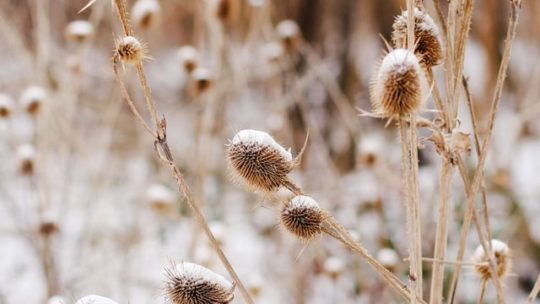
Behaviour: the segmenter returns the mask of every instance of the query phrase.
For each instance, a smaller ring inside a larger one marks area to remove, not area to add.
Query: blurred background
[[[258,129],[272,134],[278,142],[298,153],[309,129],[310,137],[301,167],[293,172],[293,178],[386,265],[405,280],[407,248],[404,210],[401,198],[400,148],[396,126],[379,119],[358,116],[358,108],[370,111],[369,88],[377,63],[386,49],[381,36],[390,41],[393,20],[407,4],[402,0],[248,0],[127,0],[136,36],[145,43],[150,58],[144,64],[158,111],[167,117],[169,142],[178,163],[228,257],[258,303],[399,303],[398,299],[359,258],[328,237],[301,242],[280,228],[274,201],[252,193],[231,181],[225,146],[239,129]],[[164,270],[174,261],[195,262],[227,275],[178,192],[168,170],[156,157],[151,137],[138,124],[123,101],[112,71],[111,60],[116,39],[122,35],[121,26],[109,0],[97,0],[90,8],[78,13],[88,2],[84,0],[0,0],[0,219],[0,303],[44,303],[57,294],[68,302],[93,292],[123,303],[163,303]],[[504,281],[508,303],[524,302],[538,274],[540,263],[540,163],[540,103],[540,1],[525,0],[485,173],[492,236],[509,243],[514,261],[511,275]],[[484,134],[508,21],[508,0],[475,0],[472,25],[465,58],[465,73],[469,79],[480,135]],[[433,257],[440,159],[431,143],[426,142],[420,150],[420,186],[423,208],[423,256]],[[448,260],[455,260],[465,200],[463,186],[458,174],[454,174]],[[479,281],[469,266],[464,268],[457,291],[459,303],[476,303]],[[142,94],[132,67],[126,66],[124,80],[138,105],[143,106]],[[459,131],[472,133],[470,114],[463,94],[459,111]],[[467,260],[479,242],[473,228],[465,255]],[[431,119],[435,108],[430,97],[421,115]],[[472,172],[477,162],[474,151],[464,159]],[[443,89],[444,66],[433,70]],[[425,1],[426,11],[436,19],[432,1]],[[490,286],[485,301],[493,304],[495,293]],[[238,294],[234,303],[243,302]],[[429,275],[430,263],[424,263]]]

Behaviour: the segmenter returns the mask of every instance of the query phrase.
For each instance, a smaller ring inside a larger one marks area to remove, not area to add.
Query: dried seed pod
[[[8,118],[12,114],[14,106],[14,102],[10,96],[4,94],[0,94],[0,119],[3,118]]]
[[[175,194],[167,187],[163,185],[159,184],[152,184],[146,191],[145,197],[147,202],[154,211],[160,214],[168,214],[174,209],[176,198]]]
[[[371,89],[371,101],[376,113],[385,117],[397,118],[409,115],[417,111],[421,104],[422,100],[420,77],[421,73],[420,66],[417,57],[411,52],[405,49],[396,49],[387,54],[384,58],[379,68]]]
[[[156,0],[139,0],[134,3],[132,9],[131,14],[134,24],[143,29],[148,29],[155,25],[159,16],[161,9],[160,3]]]
[[[136,38],[132,36],[126,36],[117,41],[116,45],[115,56],[123,62],[127,63],[134,64],[138,63],[146,58],[144,45]]]
[[[234,295],[234,285],[222,276],[213,272],[206,268],[196,264],[184,262],[176,265],[174,268],[167,270],[167,279],[165,287],[166,296],[171,303],[176,304],[226,304],[232,302]]]
[[[286,150],[280,145],[267,133],[249,129],[238,132],[233,138],[228,147],[228,157],[230,165],[236,175],[247,185],[257,190],[272,192],[283,186],[287,186],[289,183],[287,176],[295,166],[295,160],[293,160],[290,150]]]
[[[180,63],[186,74],[191,75],[191,74],[197,67],[199,63],[199,56],[198,52],[193,46],[187,45],[179,48],[178,52],[178,56]]]
[[[397,255],[396,251],[390,248],[384,248],[380,250],[379,250],[377,254],[377,260],[386,268],[391,272],[395,272],[399,263],[400,260],[398,255]]]
[[[507,244],[494,238],[491,242],[491,246],[495,257],[496,265],[497,276],[500,278],[504,277],[509,272],[511,265],[510,250]],[[487,280],[491,278],[492,274],[490,266],[488,265],[489,261],[489,258],[483,247],[479,245],[471,258],[473,262],[478,264],[475,268],[476,273],[480,276],[482,280]]]
[[[302,239],[309,239],[321,233],[322,229],[322,223],[324,219],[323,211],[322,210],[314,199],[308,196],[300,195],[296,196],[286,203],[281,211],[281,222],[287,230],[296,236]]]
[[[336,257],[332,256],[333,257],[329,257],[324,261],[323,268],[324,272],[329,275],[332,279],[336,280],[343,272],[345,269],[345,264],[341,258]]]
[[[433,19],[426,13],[415,8],[414,10],[415,28],[415,37],[416,41],[415,52],[419,59],[421,64],[430,67],[440,64],[442,60],[443,56],[442,46],[439,37],[439,31]],[[392,40],[395,48],[405,48],[407,45],[407,36],[408,12],[403,10],[402,14],[396,17],[393,26]]]
[[[213,76],[212,71],[206,68],[199,67],[194,70],[192,74],[196,92],[199,94],[203,93],[209,90],[212,85],[213,80]]]
[[[96,295],[89,295],[79,299],[75,304],[118,304],[118,303],[108,298]]]
[[[16,156],[17,154],[19,172],[24,175],[29,175],[33,173],[35,168],[35,164],[36,152],[35,148],[29,144],[23,144],[17,148]]]
[[[77,20],[69,23],[65,30],[65,35],[68,40],[74,41],[78,43],[82,43],[88,41],[93,36],[94,32],[93,25],[89,22],[85,20]]]
[[[299,45],[301,41],[301,33],[300,29],[298,25],[295,21],[291,20],[284,20],[279,22],[276,28],[276,32],[282,43],[285,49],[289,52],[291,52],[298,49]]]
[[[34,116],[38,114],[44,103],[47,95],[45,89],[39,86],[31,86],[26,88],[22,94],[20,100],[21,105],[27,113]]]

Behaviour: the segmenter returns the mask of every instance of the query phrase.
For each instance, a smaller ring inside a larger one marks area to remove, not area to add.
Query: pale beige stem
[[[536,299],[538,294],[540,291],[540,275],[539,275],[531,292],[528,297],[526,304],[532,304],[535,300]]]
[[[484,303],[484,299],[487,286],[487,280],[482,280],[480,290],[479,297],[477,303],[478,304],[482,304]]]

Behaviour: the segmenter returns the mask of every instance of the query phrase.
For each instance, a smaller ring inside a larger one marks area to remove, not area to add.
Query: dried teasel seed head
[[[148,29],[154,26],[157,22],[157,20],[161,11],[161,7],[160,3],[156,0],[137,0],[133,5],[131,15],[134,24],[143,29]]]
[[[276,31],[278,36],[282,43],[285,49],[290,52],[298,49],[298,47],[301,41],[301,33],[300,29],[298,25],[295,21],[291,20],[284,20],[280,22],[276,27]]]
[[[176,197],[172,190],[167,187],[161,184],[153,184],[146,190],[145,197],[146,201],[149,205],[156,213],[161,214],[167,214],[173,211],[175,205]]]
[[[439,31],[434,21],[427,13],[415,8],[414,10],[415,28],[415,37],[416,41],[415,52],[419,59],[421,64],[430,67],[440,64],[443,58],[443,54]],[[408,12],[403,10],[402,14],[396,17],[393,26],[392,40],[395,48],[405,48],[407,45],[407,34]]]
[[[45,101],[47,96],[46,92],[44,88],[39,86],[30,86],[24,90],[20,98],[20,102],[24,110],[29,114],[34,116],[38,114],[42,107]]]
[[[324,215],[322,210],[314,199],[308,196],[298,195],[293,198],[284,205],[281,211],[281,222],[287,230],[299,238],[308,240],[322,232],[322,223],[324,219]]]
[[[191,74],[197,67],[199,63],[199,56],[198,52],[193,46],[187,45],[179,48],[178,53],[178,58],[182,67],[186,73],[186,74],[191,75]]]
[[[118,304],[118,303],[108,298],[96,295],[89,295],[79,299],[75,304]]]
[[[232,302],[234,295],[234,285],[222,276],[202,266],[192,263],[184,262],[178,264],[173,268],[167,270],[167,279],[165,287],[166,296],[171,303],[176,304],[226,304]]]
[[[17,155],[19,172],[24,175],[29,175],[33,173],[35,168],[36,150],[32,145],[28,144],[23,144],[17,148],[16,155]]]
[[[78,43],[82,43],[88,41],[93,36],[94,32],[93,25],[89,21],[83,20],[78,20],[70,22],[66,27],[65,32],[66,39],[74,41]]]
[[[13,111],[14,106],[14,102],[12,98],[9,96],[5,94],[0,94],[0,119],[10,117]]]
[[[376,257],[379,262],[386,268],[390,271],[392,272],[396,271],[397,267],[399,264],[400,260],[398,255],[395,250],[394,250],[390,248],[381,248],[383,249],[379,250]]]
[[[417,57],[412,53],[405,49],[396,49],[387,54],[384,58],[379,68],[371,89],[371,101],[376,113],[385,117],[396,118],[406,116],[415,112],[420,106],[422,101],[421,86],[420,78],[421,74],[420,66]]]
[[[192,76],[196,92],[199,94],[203,93],[207,91],[211,88],[213,81],[213,75],[212,71],[206,68],[200,67],[198,68],[197,68],[192,72]]]
[[[329,275],[332,279],[336,279],[342,274],[345,269],[345,264],[344,262],[341,258],[333,256],[328,258],[324,261],[323,265],[323,269],[325,273]]]
[[[138,39],[132,36],[126,36],[117,41],[117,45],[116,47],[115,54],[122,62],[127,63],[134,64],[138,63],[146,58],[145,52],[145,48]]]
[[[288,184],[288,180],[287,176],[294,167],[295,162],[290,151],[285,149],[274,140],[272,136],[265,132],[247,129],[238,132],[229,143],[228,150],[228,158],[230,166],[233,171],[238,178],[253,189],[265,192],[273,192]]]
[[[495,257],[496,263],[496,273],[499,278],[503,277],[509,272],[511,265],[510,249],[507,244],[501,241],[496,239],[491,239],[491,247],[493,251]],[[471,260],[479,265],[475,265],[475,270],[482,280],[486,280],[490,279],[492,275],[491,268],[488,264],[489,262],[489,258],[481,244],[476,249],[472,256]]]

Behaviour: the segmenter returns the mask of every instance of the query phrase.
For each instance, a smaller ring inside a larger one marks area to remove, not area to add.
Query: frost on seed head
[[[495,258],[496,262],[496,266],[497,276],[502,277],[507,274],[510,268],[511,264],[510,254],[510,250],[507,244],[497,239],[491,240],[491,245]],[[484,280],[487,280],[491,278],[491,269],[488,264],[489,258],[482,245],[479,245],[472,256],[471,260],[476,263],[475,270],[480,277]]]
[[[391,271],[395,271],[395,270],[398,265],[400,260],[398,255],[397,255],[396,251],[390,248],[383,248],[377,252],[377,260],[386,268]]]
[[[75,304],[116,304],[118,303],[108,298],[96,295],[89,295],[79,299]]]
[[[134,64],[138,63],[146,58],[145,52],[145,48],[138,39],[132,36],[125,36],[117,41],[116,45],[115,56],[123,62],[127,63]]]
[[[160,3],[156,0],[139,0],[134,3],[131,13],[132,18],[134,23],[141,28],[146,29],[152,27],[156,22],[157,17],[161,10]]]
[[[230,282],[222,276],[202,266],[192,263],[185,262],[177,264],[174,268],[167,270],[167,279],[165,289],[166,295],[169,301],[174,304],[225,304],[231,302],[234,296],[234,284]]]
[[[2,118],[6,118],[10,116],[13,110],[14,106],[14,102],[11,97],[5,94],[0,94],[0,119]]]
[[[192,71],[196,69],[198,64],[199,58],[198,52],[194,47],[189,45],[185,45],[185,46],[180,47],[178,51],[178,58],[180,62],[181,65],[184,69],[187,74],[191,74]]]
[[[36,155],[36,151],[33,145],[27,144],[23,144],[17,148],[16,154],[18,161],[18,168],[20,173],[26,175],[34,173],[34,166]]]
[[[80,43],[87,41],[94,33],[93,25],[89,22],[85,20],[76,20],[69,23],[66,28],[65,32],[66,38]]]
[[[280,22],[276,27],[276,31],[278,36],[281,40],[284,46],[287,51],[292,51],[297,48],[301,38],[301,33],[300,29],[298,25],[295,21],[291,20],[284,20]]]
[[[405,49],[396,49],[387,54],[384,58],[376,74],[371,90],[371,100],[376,113],[386,117],[396,118],[408,115],[413,113],[420,107],[422,98],[420,78],[421,72],[419,62],[416,56],[412,53]]]
[[[27,113],[34,115],[38,114],[42,106],[45,101],[47,94],[44,88],[39,86],[30,86],[24,90],[22,94],[20,99],[20,103]]]
[[[56,295],[51,297],[50,297],[47,302],[47,304],[67,304],[68,302],[65,298],[61,296]]]
[[[311,197],[302,195],[298,195],[285,204],[281,212],[281,221],[286,229],[296,236],[302,239],[310,239],[320,233],[322,228],[321,226],[324,219],[323,212],[316,201]]]

